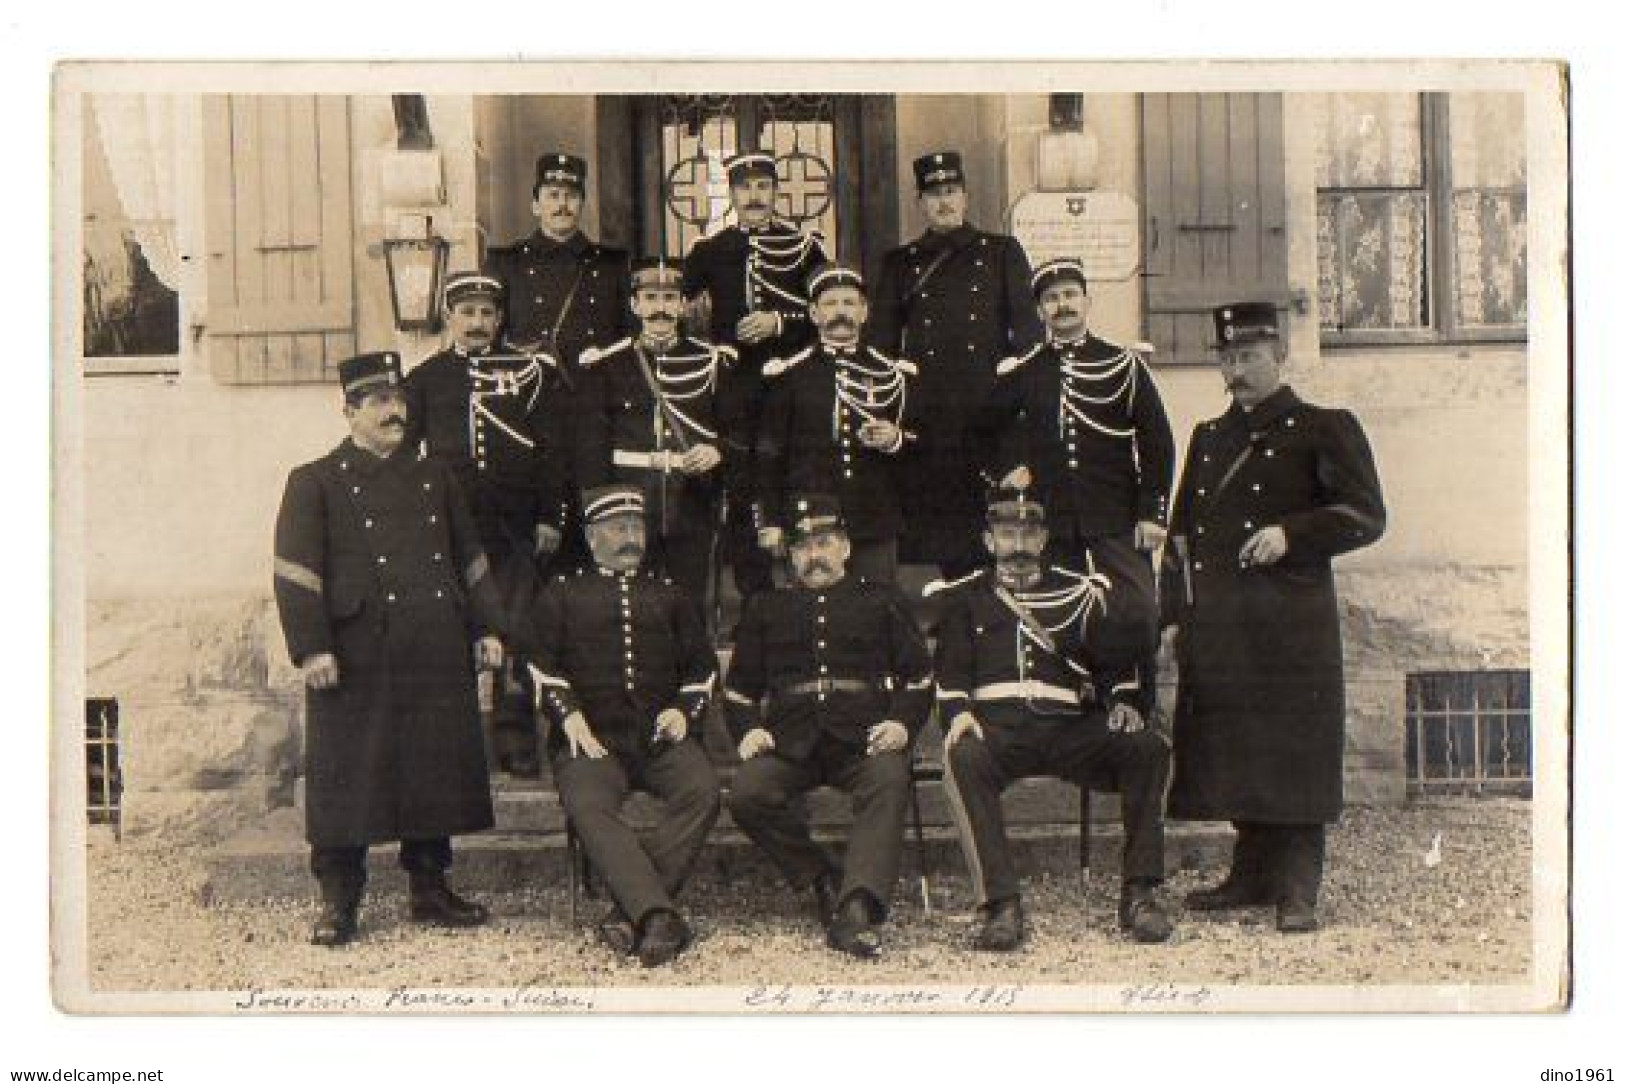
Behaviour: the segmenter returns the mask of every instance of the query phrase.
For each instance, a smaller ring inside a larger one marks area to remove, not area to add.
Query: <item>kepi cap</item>
[[[660,287],[682,288],[683,283],[683,269],[681,261],[658,257],[645,257],[634,261],[630,277],[630,286],[633,291],[643,288]]]
[[[452,275],[447,279],[443,292],[445,308],[450,309],[459,302],[468,298],[481,296],[490,298],[500,306],[505,302],[506,289],[502,282],[494,277],[480,272],[463,271]]]
[[[588,169],[587,163],[584,158],[560,152],[552,152],[539,157],[536,164],[536,186],[556,184],[574,187],[579,192],[584,193]]]
[[[792,500],[788,537],[789,544],[795,545],[817,534],[832,531],[846,531],[837,498],[826,495],[802,495]]]
[[[965,184],[962,155],[958,151],[944,150],[922,156],[913,162],[913,170],[918,191],[922,192],[931,187],[942,184]]]
[[[854,269],[842,265],[830,263],[823,266],[813,273],[808,281],[809,300],[815,300],[826,290],[838,287],[851,287],[865,293],[865,284],[861,274]]]
[[[1277,309],[1273,303],[1266,301],[1246,301],[1232,303],[1213,309],[1213,316],[1217,343],[1220,349],[1237,343],[1251,341],[1275,341],[1281,338]]]
[[[1082,263],[1077,259],[1069,257],[1062,257],[1045,262],[1034,271],[1031,280],[1032,291],[1035,298],[1041,296],[1046,289],[1060,281],[1072,280],[1077,282],[1087,295],[1088,287],[1087,280]]]
[[[987,519],[989,525],[997,523],[1017,523],[1028,522],[1041,524],[1045,523],[1045,511],[1043,505],[1032,497],[1029,490],[1023,487],[1001,485],[995,487],[988,496]]]
[[[751,151],[732,155],[724,160],[724,165],[730,185],[738,184],[751,175],[764,175],[777,180],[776,160],[772,154],[764,151]]]
[[[599,523],[619,515],[632,515],[643,516],[645,512],[645,502],[641,488],[633,484],[615,483],[585,490],[582,495],[583,513],[584,522],[588,524]]]
[[[393,352],[372,352],[355,356],[338,363],[339,380],[346,398],[357,398],[378,388],[398,386],[403,382],[399,355]]]

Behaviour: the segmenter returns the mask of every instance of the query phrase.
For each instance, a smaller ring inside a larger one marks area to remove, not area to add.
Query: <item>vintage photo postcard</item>
[[[1557,62],[61,63],[53,86],[52,996],[68,1014],[1543,1013],[1570,998],[1570,344],[1567,71]]]

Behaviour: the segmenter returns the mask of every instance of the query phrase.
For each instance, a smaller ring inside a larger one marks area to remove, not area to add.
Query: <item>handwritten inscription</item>
[[[789,1012],[844,1012],[867,1011],[895,1012],[926,1009],[948,1012],[981,1009],[1010,1009],[1018,1006],[1023,987],[1019,985],[974,986],[967,989],[934,987],[894,987],[890,988],[827,986],[796,987],[778,985],[753,988],[744,995],[743,1005],[747,1008]]]
[[[1159,983],[1128,986],[1119,991],[1119,999],[1124,1008],[1133,1008],[1185,1010],[1203,1008],[1213,998],[1213,991],[1205,986],[1182,986],[1169,983]]]
[[[245,1012],[352,1012],[369,1013],[450,1011],[587,1012],[596,1009],[595,1001],[584,993],[533,983],[524,983],[510,990],[464,990],[397,987],[386,991],[361,991],[334,993],[253,989],[238,995],[232,1004],[235,1009]]]

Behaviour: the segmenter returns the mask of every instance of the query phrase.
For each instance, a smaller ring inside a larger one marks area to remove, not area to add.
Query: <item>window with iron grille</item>
[[[87,781],[87,814],[90,824],[109,824],[118,829],[122,782],[118,738],[118,701],[112,698],[93,698],[86,701],[86,727],[85,738]]]
[[[1532,791],[1532,739],[1529,672],[1525,670],[1428,672],[1407,675],[1406,741],[1407,783],[1412,794],[1507,794],[1529,796]]]

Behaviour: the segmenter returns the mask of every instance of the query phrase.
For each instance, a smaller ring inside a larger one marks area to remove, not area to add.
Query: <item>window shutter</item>
[[[1288,305],[1283,107],[1280,94],[1147,94],[1142,96],[1142,142],[1145,175],[1144,234],[1147,327],[1160,364],[1214,362],[1210,310],[1219,304],[1240,299],[1273,300],[1281,307]]]
[[[218,381],[231,384],[283,384],[331,380],[337,362],[354,353],[353,247],[348,100],[340,95],[230,95],[205,98],[205,152],[209,297],[207,321],[211,370]]]

